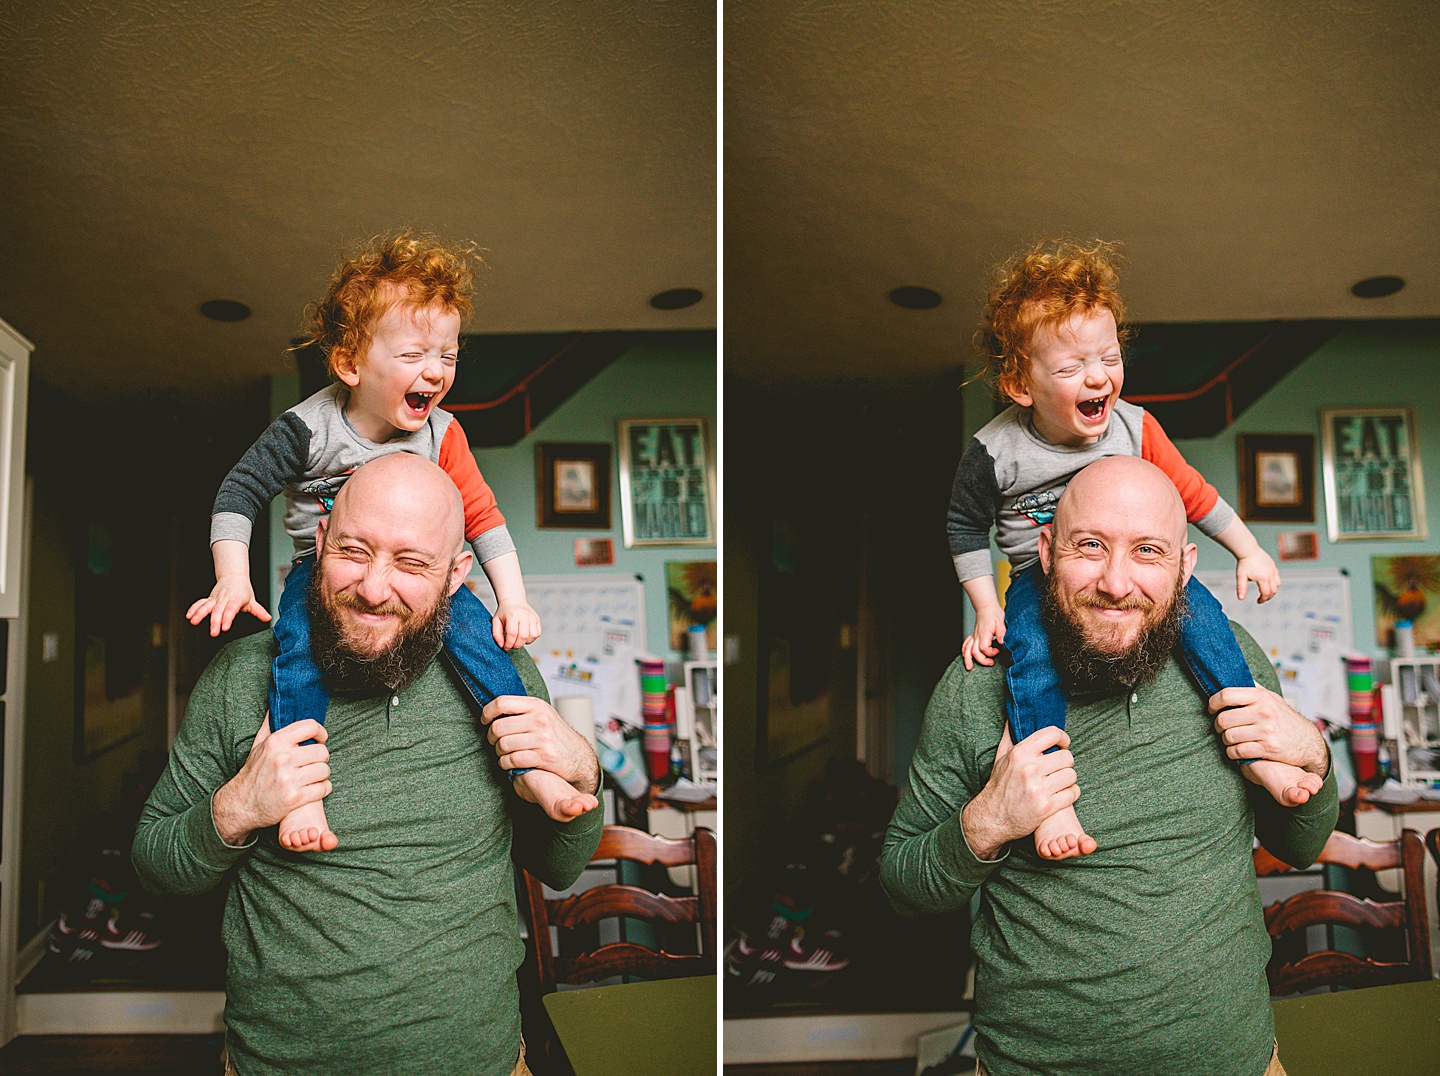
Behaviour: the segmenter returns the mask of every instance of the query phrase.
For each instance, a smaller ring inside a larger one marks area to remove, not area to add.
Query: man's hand
[[[481,722],[489,726],[488,740],[496,749],[503,769],[533,768],[546,770],[563,778],[581,793],[592,794],[597,792],[600,783],[598,759],[583,736],[568,725],[548,703],[535,697],[506,695],[496,698],[482,709]]]
[[[1214,723],[1231,759],[1265,759],[1294,765],[1324,779],[1328,771],[1329,755],[1324,738],[1314,723],[1294,710],[1278,695],[1263,687],[1227,687],[1211,697],[1208,704],[1210,712],[1219,714]]]
[[[268,713],[261,725],[245,763],[237,774],[216,792],[212,802],[212,811],[216,830],[227,844],[238,846],[245,843],[254,831],[276,824],[297,807],[321,800],[332,792],[325,727],[312,720],[301,720],[271,734]],[[317,743],[302,746],[303,741],[312,739]]]
[[[962,828],[971,849],[980,859],[995,859],[1008,842],[1033,833],[1042,821],[1074,803],[1080,795],[1072,754],[1067,750],[1070,740],[1064,729],[1047,725],[1007,751],[1001,746],[987,784],[962,810]],[[1046,755],[1051,746],[1062,748]]]

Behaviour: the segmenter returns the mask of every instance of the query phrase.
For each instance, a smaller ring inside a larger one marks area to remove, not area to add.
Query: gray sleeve
[[[472,541],[471,546],[477,562],[482,565],[504,554],[517,551],[506,525],[502,524],[480,534]]]
[[[1228,527],[1236,517],[1234,509],[1223,498],[1217,497],[1216,503],[1209,512],[1194,524],[1207,537],[1214,538]]]
[[[274,421],[244,455],[222,482],[212,509],[211,543],[229,538],[249,543],[254,521],[262,510],[293,480],[305,472],[311,440],[311,430],[296,413],[289,410]]]
[[[995,474],[995,463],[985,445],[976,438],[972,438],[961,459],[954,478],[946,525],[950,551],[961,581],[993,572],[990,551],[990,532],[1000,511],[1001,497]]]

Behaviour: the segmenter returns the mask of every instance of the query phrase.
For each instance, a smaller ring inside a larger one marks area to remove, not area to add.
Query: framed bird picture
[[[691,562],[665,562],[665,573],[668,598],[670,649],[683,653],[687,650],[689,632],[692,626],[705,627],[708,651],[715,651],[715,622],[718,605],[717,562],[710,560]]]
[[[1381,645],[1394,649],[1394,626],[1396,621],[1407,620],[1413,623],[1416,648],[1421,651],[1440,646],[1440,555],[1372,556],[1372,576],[1375,593],[1376,635]]]

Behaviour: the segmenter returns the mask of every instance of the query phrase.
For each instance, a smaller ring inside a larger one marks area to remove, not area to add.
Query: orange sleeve
[[[1217,490],[1192,466],[1186,462],[1152,414],[1147,411],[1143,413],[1142,442],[1142,458],[1156,465],[1172,480],[1181,495],[1189,522],[1196,523],[1214,508],[1219,498]]]
[[[467,541],[472,541],[481,534],[505,523],[492,490],[485,481],[468,446],[468,442],[458,421],[452,420],[444,433],[440,447],[438,464],[452,479],[462,495],[465,511],[465,536]]]

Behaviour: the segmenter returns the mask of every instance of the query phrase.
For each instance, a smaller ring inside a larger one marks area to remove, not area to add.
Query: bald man
[[[221,651],[197,683],[164,773],[145,806],[132,853],[146,887],[175,894],[200,894],[233,875],[222,929],[228,952],[226,1020],[229,1071],[241,1074],[525,1073],[515,971],[522,959],[510,854],[552,886],[564,888],[578,876],[600,841],[599,768],[592,749],[548,706],[543,682],[523,649],[510,656],[530,696],[500,696],[477,714],[464,686],[437,658],[450,596],[462,585],[470,566],[454,486],[438,467],[416,455],[381,456],[354,473],[317,529],[318,563],[310,588],[314,656],[334,686],[325,726],[303,720],[270,734],[265,715],[275,641],[268,632],[234,642]],[[505,770],[530,767],[553,772],[587,797],[591,808],[569,823],[558,823],[511,793]],[[301,853],[280,846],[275,827],[290,811],[323,798],[332,827],[318,851]],[[331,785],[331,762],[344,780]]]
[[[905,793],[888,828],[881,881],[895,906],[910,915],[966,909],[977,889],[983,894],[971,939],[976,956],[976,1044],[982,1073],[1152,1073],[1255,1076],[1280,1074],[1265,972],[1270,953],[1250,855],[1254,836],[1274,855],[1297,867],[1314,862],[1339,814],[1326,744],[1316,727],[1280,700],[1273,668],[1243,628],[1234,628],[1259,688],[1227,688],[1209,699],[1201,697],[1174,654],[1195,547],[1187,543],[1183,507],[1164,473],[1139,458],[1115,456],[1094,463],[1071,480],[1039,549],[1045,580],[1043,616],[1055,660],[1070,689],[1067,729],[1044,728],[1011,747],[1002,742],[1004,674],[1000,667],[952,665],[931,697]],[[1315,779],[1303,805],[1282,806],[1230,761],[1263,756],[1301,769]],[[1080,858],[1045,859],[1025,840],[1040,821],[1073,804],[1089,844]]]

